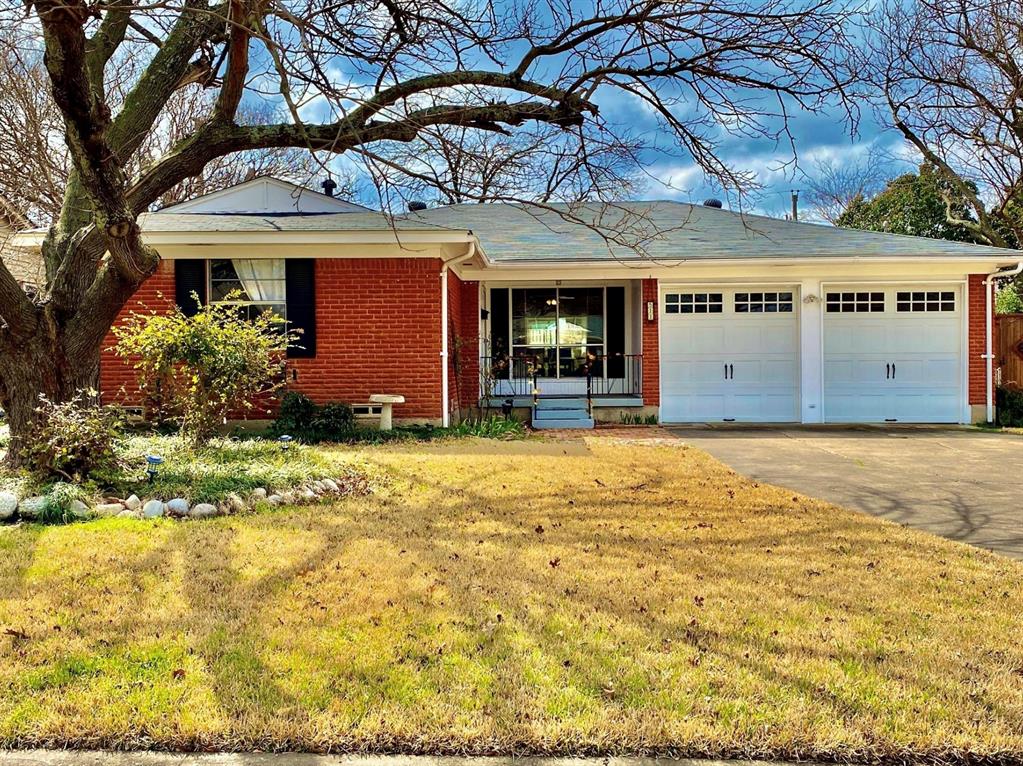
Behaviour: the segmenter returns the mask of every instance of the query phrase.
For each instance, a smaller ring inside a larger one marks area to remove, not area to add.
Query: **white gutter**
[[[441,305],[441,333],[442,395],[442,426],[447,428],[450,424],[449,369],[448,359],[449,355],[448,276],[449,267],[453,264],[466,262],[476,254],[476,244],[475,239],[470,241],[466,253],[443,261],[440,273]]]
[[[993,284],[995,279],[1016,275],[1023,272],[1023,261],[1019,261],[1016,266],[991,273],[984,282],[986,314],[985,341],[986,399],[986,422],[990,423],[994,421],[993,370]]]

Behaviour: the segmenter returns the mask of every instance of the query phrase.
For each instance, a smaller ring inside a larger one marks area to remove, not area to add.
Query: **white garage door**
[[[962,407],[962,297],[959,285],[850,286],[825,287],[824,328],[824,419],[829,422],[960,422]]]
[[[790,422],[798,419],[798,296],[794,288],[754,286],[709,288],[665,287],[661,294],[660,360],[661,418],[664,422],[736,421],[741,422]]]

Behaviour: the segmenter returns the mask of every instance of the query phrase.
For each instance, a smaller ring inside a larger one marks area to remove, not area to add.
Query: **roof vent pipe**
[[[428,206],[424,201],[414,200],[409,202],[408,206],[410,211],[414,212],[426,210]]]
[[[334,197],[334,194],[337,187],[337,183],[333,179],[329,177],[320,184],[324,191],[324,194],[330,197]]]
[[[710,208],[723,209],[723,204],[721,200],[714,198],[709,198],[704,201],[703,205]]]

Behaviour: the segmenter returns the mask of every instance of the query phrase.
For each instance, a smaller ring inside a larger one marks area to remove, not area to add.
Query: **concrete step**
[[[587,400],[584,398],[549,398],[541,397],[537,402],[536,409],[587,409]]]
[[[585,408],[560,409],[538,408],[533,413],[533,420],[550,419],[587,419],[591,416]]]
[[[556,429],[594,429],[594,422],[591,418],[579,419],[567,419],[546,418],[542,419],[533,419],[532,428],[539,430]]]

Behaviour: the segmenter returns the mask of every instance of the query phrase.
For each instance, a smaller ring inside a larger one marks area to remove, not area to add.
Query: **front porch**
[[[559,282],[489,283],[481,285],[481,319],[480,400],[484,407],[534,408],[538,402],[582,400],[592,415],[592,408],[634,408],[643,406],[642,309],[641,281],[635,279],[615,282]]]
[[[482,405],[496,408],[509,404],[515,408],[532,407],[538,399],[585,399],[593,407],[621,408],[642,406],[642,354],[616,354],[609,359],[606,355],[595,355],[577,369],[576,374],[559,377],[550,375],[535,356],[523,355],[513,358],[482,357],[480,361],[480,388]]]

